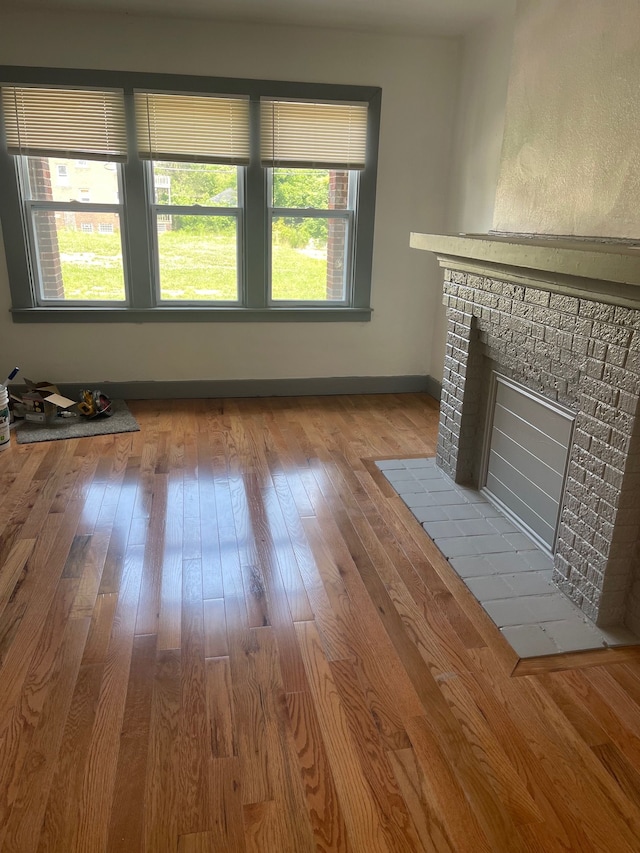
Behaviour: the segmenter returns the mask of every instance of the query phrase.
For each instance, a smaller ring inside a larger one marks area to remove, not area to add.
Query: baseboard
[[[441,382],[432,377],[429,375],[425,377],[426,383],[426,392],[436,400],[440,403],[442,388]]]
[[[72,398],[77,397],[81,389],[100,389],[113,399],[179,399],[287,396],[311,396],[400,393],[426,393],[440,400],[440,384],[430,376],[404,375],[400,376],[371,376],[321,377],[290,379],[232,380],[141,381],[119,382],[94,381],[82,383],[59,383],[60,392]]]

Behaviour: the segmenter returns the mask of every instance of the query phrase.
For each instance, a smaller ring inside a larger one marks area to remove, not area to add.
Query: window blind
[[[71,89],[2,86],[2,104],[9,154],[49,156],[116,161],[126,161],[127,147],[123,91],[119,90]]]
[[[243,165],[249,163],[250,155],[249,128],[249,97],[231,97],[135,92],[136,124],[139,156],[144,159],[222,163]]]
[[[263,165],[317,168],[364,169],[366,157],[367,117],[367,104],[355,103],[288,101],[263,98],[261,102],[261,158]]]

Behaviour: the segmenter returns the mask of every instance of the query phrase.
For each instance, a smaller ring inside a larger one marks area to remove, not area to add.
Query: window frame
[[[121,228],[128,300],[126,304],[57,303],[53,305],[39,305],[26,234],[26,217],[19,186],[16,159],[7,152],[0,112],[0,184],[7,189],[0,196],[0,211],[12,302],[11,310],[13,322],[200,322],[291,321],[302,322],[369,321],[372,311],[370,303],[381,93],[380,87],[128,72],[0,66],[0,81],[6,85],[48,85],[70,87],[120,88],[124,93],[128,132],[128,161],[122,165]],[[240,291],[241,304],[158,302],[155,291],[159,286],[155,256],[152,211],[149,201],[149,180],[144,161],[138,157],[135,141],[134,90],[237,95],[250,96],[251,158],[249,166],[244,167],[243,212],[239,219],[244,237],[241,244]],[[359,175],[358,208],[354,217],[352,293],[348,302],[297,303],[270,300],[270,258],[268,224],[267,168],[260,163],[260,97],[265,97],[368,102],[367,149],[366,165]]]

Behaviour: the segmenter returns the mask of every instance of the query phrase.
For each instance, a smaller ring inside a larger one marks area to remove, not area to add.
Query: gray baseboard
[[[436,400],[440,403],[442,388],[441,382],[432,377],[429,375],[425,377],[426,383],[426,392]]]
[[[61,393],[75,399],[82,388],[99,389],[114,399],[176,399],[293,396],[316,396],[358,394],[410,393],[420,392],[429,394],[439,400],[440,396],[440,384],[430,376],[405,375],[401,376],[370,376],[322,377],[291,379],[150,381],[59,383]]]

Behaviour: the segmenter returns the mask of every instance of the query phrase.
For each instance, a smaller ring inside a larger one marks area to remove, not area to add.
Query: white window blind
[[[139,156],[144,159],[222,163],[242,165],[248,164],[250,157],[249,126],[249,97],[229,97],[135,92],[136,124]]]
[[[359,103],[318,102],[277,100],[263,98],[261,102],[261,158],[263,165],[274,167],[280,166],[317,168],[364,169],[366,157],[367,117],[367,104]]]
[[[114,161],[126,161],[127,147],[123,91],[117,90],[73,89],[2,86],[2,104],[9,154],[51,156]]]

